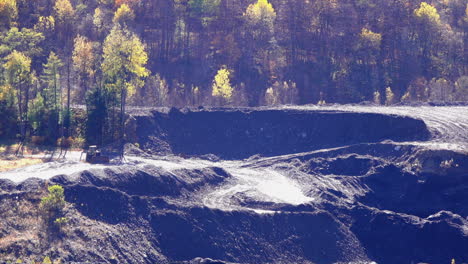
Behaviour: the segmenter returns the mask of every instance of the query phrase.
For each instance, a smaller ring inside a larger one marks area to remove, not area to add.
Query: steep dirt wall
[[[176,110],[172,110],[168,113],[154,112],[150,115],[136,117],[136,139],[143,148],[158,152],[172,152],[178,154],[196,155],[213,154],[226,159],[233,159],[246,158],[256,154],[268,156],[301,152],[330,147],[334,147],[359,143],[367,143],[378,142],[388,139],[395,141],[422,141],[430,138],[430,134],[425,124],[422,120],[399,116],[367,113],[358,113],[327,111],[271,110],[261,110],[243,111],[237,110],[181,112]]]

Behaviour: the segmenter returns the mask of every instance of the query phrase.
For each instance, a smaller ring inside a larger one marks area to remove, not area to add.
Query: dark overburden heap
[[[37,207],[46,190],[46,181],[31,179],[18,184],[4,179],[0,184],[0,257],[6,260],[41,260],[46,256],[64,261],[90,261],[108,263],[172,263],[176,264],[253,263],[364,263],[374,261],[378,263],[449,263],[453,257],[459,264],[468,259],[468,223],[467,219],[468,157],[467,153],[441,148],[440,142],[434,142],[424,122],[413,118],[379,114],[309,111],[251,110],[246,109],[237,111],[156,112],[135,116],[135,139],[140,143],[141,149],[129,146],[126,164],[90,165],[90,169],[51,178],[49,183],[64,186],[67,204],[63,212],[68,221],[60,234],[48,232],[44,227]],[[249,151],[258,155],[247,158]],[[339,127],[340,132],[332,131],[332,127]],[[164,156],[153,155],[164,152]]]
[[[302,152],[318,149],[329,148],[354,144],[379,142],[386,139],[398,142],[407,141],[423,141],[429,139],[430,134],[423,121],[401,116],[382,115],[370,113],[355,113],[335,111],[268,110],[220,110],[192,111],[182,112],[172,108],[168,113],[155,111],[149,116],[141,116],[137,118],[138,128],[135,138],[145,150],[156,152],[172,151],[177,154],[195,155],[214,154],[226,159],[241,159],[256,155],[270,156]]]

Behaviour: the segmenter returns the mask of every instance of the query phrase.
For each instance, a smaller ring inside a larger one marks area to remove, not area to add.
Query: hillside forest
[[[385,105],[407,102],[447,101],[468,101],[468,4],[465,0],[310,0],[5,0],[0,1],[0,138],[31,140],[41,143],[65,144],[63,139],[71,139],[67,144],[104,144],[123,137],[126,106],[193,106],[248,106],[292,104],[356,103],[365,101]]]

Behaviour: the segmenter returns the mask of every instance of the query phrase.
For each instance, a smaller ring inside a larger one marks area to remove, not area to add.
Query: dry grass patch
[[[14,158],[8,159],[10,158],[6,158],[4,159],[0,159],[0,172],[3,172],[11,170],[18,168],[29,166],[31,165],[43,163],[44,162],[40,159],[34,158]]]

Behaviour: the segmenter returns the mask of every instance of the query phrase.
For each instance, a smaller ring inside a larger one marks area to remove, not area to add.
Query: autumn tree
[[[8,84],[2,84],[4,85],[0,85],[0,101],[4,103],[9,107],[14,107],[15,102],[15,92],[14,87]]]
[[[85,98],[86,92],[88,91],[90,83],[95,73],[94,64],[95,61],[93,47],[93,43],[83,36],[78,35],[74,40],[74,47],[72,57],[73,63],[73,67],[74,71],[78,74],[78,89],[76,94],[76,98],[77,102],[82,102]]]
[[[28,116],[27,117],[30,92],[31,80],[31,59],[22,53],[14,50],[11,54],[6,57],[6,61],[3,66],[5,72],[7,84],[15,89],[17,104],[21,135],[23,140],[25,139],[27,126]]]
[[[230,103],[232,98],[234,89],[231,85],[230,81],[230,77],[231,73],[226,67],[222,67],[224,68],[219,69],[215,77],[214,78],[212,86],[212,96],[216,98],[219,101],[223,103]]]
[[[135,19],[135,15],[132,9],[126,4],[122,4],[116,11],[114,15],[113,21],[115,24],[119,24],[122,26],[126,26],[130,23]]]
[[[52,16],[40,16],[37,22],[34,27],[34,30],[41,33],[46,34],[46,33],[54,31],[55,27],[55,18]]]
[[[414,10],[414,15],[416,19],[416,30],[417,38],[419,46],[419,55],[421,59],[421,67],[423,75],[426,76],[431,72],[431,58],[434,54],[434,50],[433,48],[435,44],[438,40],[440,33],[441,21],[440,16],[437,9],[433,6],[425,2],[420,3],[420,7]]]
[[[257,3],[252,4],[248,6],[244,15],[248,30],[250,34],[253,47],[253,51],[257,53],[255,57],[256,60],[263,64],[268,64],[270,61],[262,61],[263,54],[259,53],[265,52],[269,53],[271,46],[274,42],[274,24],[276,17],[276,13],[272,5],[266,0],[258,0]],[[266,60],[270,60],[268,54]]]
[[[265,37],[268,41],[274,30],[274,24],[276,17],[276,13],[272,5],[266,0],[258,0],[257,2],[248,6],[246,11],[244,14],[246,21],[253,29],[253,35],[261,39]]]
[[[380,53],[380,47],[382,39],[382,35],[374,32],[364,27],[361,31],[357,44],[355,58],[356,56],[356,64],[355,68],[358,82],[357,85],[362,92],[363,97],[369,99],[373,97],[373,93],[376,91],[380,93],[382,89],[379,89],[378,60]]]
[[[33,57],[40,56],[43,50],[41,44],[44,39],[43,34],[27,28],[22,28],[20,31],[17,27],[12,27],[9,31],[3,32],[0,36],[0,56],[4,56],[10,53],[15,50],[20,52],[29,57]]]
[[[69,23],[73,21],[68,21],[66,20],[72,19],[75,14],[75,11],[70,1],[68,0],[57,0],[55,3],[54,10],[57,17],[57,20],[61,23]]]
[[[127,97],[135,94],[136,90],[144,84],[144,78],[148,76],[150,72],[145,68],[148,58],[143,44],[135,34],[116,25],[111,31],[104,42],[103,51],[102,71],[105,78],[106,84],[108,89],[120,95],[120,113],[122,149],[121,154],[123,158],[123,145],[125,126],[125,110]]]
[[[102,8],[98,7],[94,10],[93,21],[93,26],[94,32],[97,37],[100,37],[106,28],[106,15]]]
[[[17,18],[18,15],[17,4],[16,0],[0,0],[0,29],[3,27],[7,27],[11,25]]]
[[[63,45],[67,47],[71,44],[71,40],[73,35],[74,29],[73,25],[75,16],[75,10],[70,1],[68,0],[56,0],[54,7],[54,10],[56,18],[57,24],[56,24],[58,32],[59,39]]]
[[[414,11],[414,14],[418,20],[423,23],[431,27],[436,27],[441,23],[440,16],[436,8],[433,6],[425,2],[421,2],[420,7]]]
[[[363,28],[361,32],[358,44],[358,49],[364,52],[362,53],[366,53],[362,55],[364,60],[366,60],[366,63],[371,64],[375,64],[376,62],[375,60],[378,55],[379,52],[382,39],[382,35],[378,33],[376,33],[366,28]]]
[[[275,36],[274,24],[276,17],[276,13],[271,3],[266,0],[258,0],[257,2],[248,6],[243,16],[246,28],[245,38],[243,47],[244,61],[246,64],[246,69],[249,69],[249,75],[255,79],[259,80],[261,82],[256,83],[249,81],[246,85],[258,87],[262,81],[265,82],[271,78],[275,60],[281,58]],[[255,97],[261,96],[261,91],[257,89]]]

